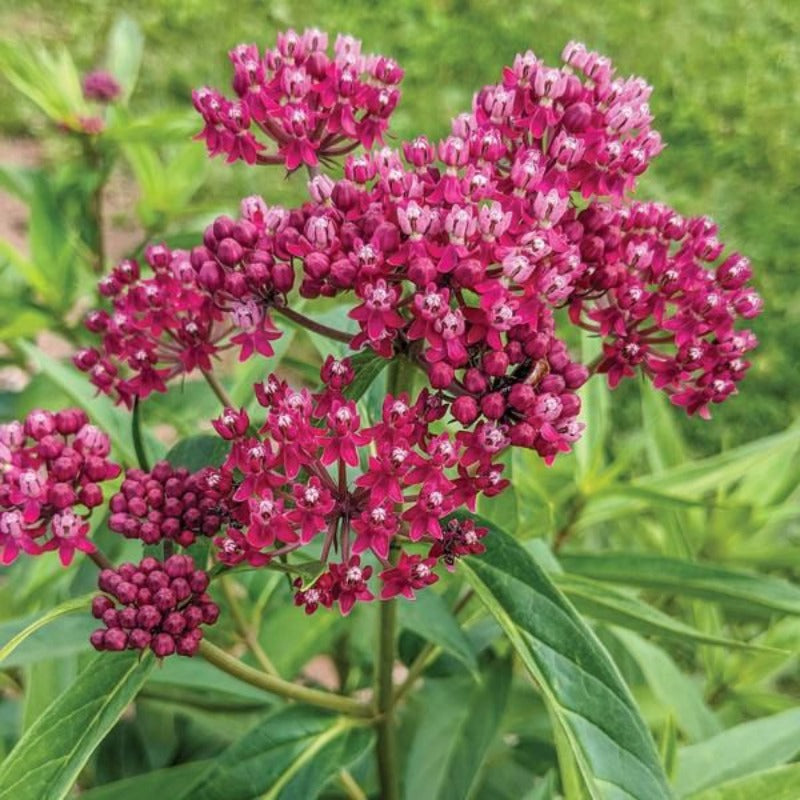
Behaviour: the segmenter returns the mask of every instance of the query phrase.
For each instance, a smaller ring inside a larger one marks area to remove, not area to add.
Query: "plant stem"
[[[89,558],[94,562],[99,569],[113,569],[113,564],[100,550],[94,550],[96,551],[88,554]]]
[[[286,306],[272,306],[272,309],[277,313],[305,328],[328,338],[341,342],[349,344],[353,337],[352,335],[317,322],[302,314]]]
[[[339,773],[339,780],[349,800],[368,800],[368,797],[355,780],[348,770],[342,769]]]
[[[379,780],[382,800],[399,800],[399,785],[397,771],[394,718],[393,709],[393,685],[392,676],[395,657],[396,601],[391,600],[380,603],[378,654],[376,682],[377,744],[376,749],[377,753]]]
[[[141,428],[141,410],[140,399],[137,395],[134,400],[132,419],[132,439],[139,467],[147,473],[150,469],[144,445]]]
[[[265,673],[278,677],[279,673],[258,641],[252,626],[246,620],[236,597],[230,576],[224,575],[219,579],[234,621],[235,628]]]
[[[428,642],[420,651],[416,658],[412,663],[409,668],[406,678],[394,693],[392,702],[396,705],[408,692],[429,664],[441,654],[442,648]]]
[[[207,640],[203,640],[200,644],[199,652],[208,662],[224,672],[244,682],[270,693],[358,718],[370,718],[373,714],[373,708],[351,698],[303,686],[260,671],[247,665]]]
[[[214,375],[210,372],[205,370],[201,370],[204,378],[214,393],[223,405],[224,406],[230,408],[236,408],[232,400],[224,388]]]
[[[399,784],[396,755],[393,692],[393,670],[395,659],[397,609],[395,599],[381,602],[379,611],[378,650],[376,666],[375,699],[377,743],[376,751],[380,789],[380,797],[384,800],[399,800]],[[395,397],[400,392],[402,361],[396,357],[390,364],[387,379],[387,392]],[[396,553],[390,553],[390,560],[396,559]]]

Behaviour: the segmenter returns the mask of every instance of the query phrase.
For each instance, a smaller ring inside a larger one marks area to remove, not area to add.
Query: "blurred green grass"
[[[82,68],[92,67],[100,57],[111,21],[123,10],[132,15],[143,28],[148,45],[132,108],[188,107],[190,88],[206,83],[226,88],[229,78],[227,50],[240,41],[272,42],[277,29],[308,26],[353,33],[364,40],[365,49],[393,55],[407,70],[402,102],[392,128],[401,138],[422,132],[434,137],[446,133],[450,117],[467,107],[474,91],[497,78],[516,52],[530,48],[552,63],[568,39],[578,39],[610,56],[620,72],[641,74],[655,86],[652,102],[656,123],[669,146],[642,182],[640,196],[668,201],[687,214],[707,213],[719,220],[722,239],[753,258],[757,286],[766,298],[766,311],[754,327],[762,343],[740,396],[716,411],[714,425],[689,420],[683,425],[700,450],[754,438],[785,427],[799,410],[796,352],[800,351],[800,276],[794,266],[800,250],[800,15],[797,1],[698,0],[633,3],[625,0],[594,2],[544,0],[534,3],[487,0],[405,0],[371,3],[340,0],[265,3],[243,0],[235,4],[211,4],[204,0],[148,0],[113,2],[106,0],[34,0],[23,5],[0,0],[0,23],[6,37],[66,43]],[[221,205],[256,190],[268,195],[269,184],[258,170],[216,166],[211,186]],[[0,82],[0,133],[26,135],[36,126],[35,111]],[[622,415],[626,416],[635,392],[623,391]]]

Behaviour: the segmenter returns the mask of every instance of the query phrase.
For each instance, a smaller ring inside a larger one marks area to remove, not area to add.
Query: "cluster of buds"
[[[96,548],[87,538],[90,511],[104,502],[100,484],[119,475],[120,467],[108,459],[110,444],[108,436],[90,423],[85,413],[77,409],[67,409],[55,413],[37,409],[30,412],[24,420],[0,424],[0,564],[11,564],[21,551],[34,555],[57,549],[62,565],[70,564],[76,550],[92,554]]]
[[[94,309],[86,315],[85,324],[88,330],[102,337],[102,347],[82,349],[74,355],[73,362],[81,370],[89,374],[91,382],[101,391],[130,406],[135,398],[144,398],[154,391],[165,392],[167,380],[196,370],[211,371],[213,358],[222,351],[238,345],[248,356],[252,350],[251,343],[255,338],[259,354],[272,355],[268,342],[280,335],[261,316],[255,321],[235,305],[229,308],[216,305],[212,295],[205,287],[202,265],[188,253],[180,250],[172,251],[163,244],[147,247],[146,260],[153,274],[142,278],[138,262],[131,260],[124,260],[98,284],[99,292],[112,300],[113,310]]]
[[[224,495],[214,487],[218,477],[210,467],[191,474],[187,468],[175,468],[165,461],[157,463],[149,472],[138,469],[127,469],[120,491],[111,498],[108,525],[111,530],[131,539],[139,539],[145,544],[152,545],[167,540],[184,547],[191,545],[198,536],[212,536],[220,530],[226,511],[223,505]]]
[[[230,163],[240,159],[249,164],[282,164],[290,171],[304,165],[315,168],[320,161],[340,156],[361,145],[367,148],[380,141],[399,99],[398,85],[404,73],[390,58],[361,54],[361,42],[350,36],[337,36],[332,57],[328,55],[328,34],[308,29],[301,36],[291,30],[278,35],[276,46],[261,55],[256,45],[238,45],[229,55],[234,68],[233,87],[238,99],[230,100],[208,86],[193,92],[194,106],[203,118],[204,128],[196,137],[204,140],[211,155],[225,155]]]
[[[217,540],[221,560],[229,564],[245,561],[263,563],[319,541],[323,563],[335,552],[340,559],[314,585],[298,594],[308,609],[337,602],[343,613],[348,613],[356,599],[369,599],[365,583],[371,571],[360,566],[360,555],[369,552],[389,570],[392,544],[419,543],[431,549],[426,560],[409,562],[402,549],[399,569],[408,567],[410,581],[429,578],[439,557],[449,565],[463,551],[453,544],[444,518],[462,506],[474,509],[477,495],[495,496],[507,486],[498,459],[510,442],[504,427],[485,421],[473,431],[435,433],[432,428],[445,412],[441,399],[424,390],[413,404],[406,395],[385,398],[380,422],[363,427],[355,403],[343,394],[353,373],[349,363],[329,359],[323,368],[324,389],[318,393],[293,389],[273,375],[255,388],[258,401],[268,412],[258,435],[253,434],[247,412],[228,409],[213,423],[219,434],[231,442],[231,450],[216,482],[232,488],[228,507],[232,525],[228,535]],[[396,572],[389,573],[390,586],[400,585]]]
[[[116,569],[104,569],[99,573],[98,585],[103,594],[96,596],[92,603],[92,615],[105,625],[91,634],[90,640],[95,649],[113,651],[150,649],[159,659],[174,654],[193,656],[203,636],[201,625],[212,625],[218,620],[219,608],[206,593],[209,582],[208,573],[196,568],[192,557],[183,554],[170,556],[164,563],[147,556],[138,564],[124,563]]]

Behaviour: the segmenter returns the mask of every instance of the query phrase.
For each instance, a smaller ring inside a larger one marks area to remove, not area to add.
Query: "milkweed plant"
[[[591,379],[610,385],[641,375],[687,414],[708,418],[712,407],[736,393],[757,339],[744,325],[762,310],[747,257],[725,248],[710,217],[687,217],[664,204],[631,199],[639,177],[664,147],[648,104],[652,88],[640,77],[619,77],[609,59],[573,41],[565,45],[560,66],[549,67],[530,51],[518,55],[452,124],[446,139],[397,141],[387,133],[405,73],[390,57],[365,54],[355,38],[289,30],[263,53],[253,44],[231,50],[232,95],[204,86],[191,95],[199,119],[198,146],[227,162],[307,174],[307,200],[294,208],[273,204],[268,197],[244,197],[237,217],[218,216],[193,246],[182,250],[151,242],[140,260],[124,260],[98,281],[100,304],[84,317],[94,343],[73,353],[73,364],[97,390],[133,414],[138,464],[115,464],[110,438],[79,409],[33,410],[24,419],[0,425],[0,560],[6,564],[55,552],[65,566],[87,555],[99,568],[91,645],[110,661],[133,649],[147,660],[202,656],[219,669],[291,699],[333,710],[376,729],[380,798],[398,797],[393,738],[398,691],[393,678],[396,609],[463,565],[480,579],[494,548],[511,547],[475,513],[479,497],[503,505],[510,451],[530,450],[550,466],[582,437],[580,388]],[[351,695],[329,693],[280,678],[259,645],[259,671],[206,640],[229,600],[216,589],[230,572],[276,570],[289,576],[300,631],[306,614],[349,614],[360,604],[380,605],[374,688]],[[222,405],[212,422],[223,456],[195,471],[163,461],[149,465],[139,424],[148,397],[178,391],[190,374],[204,377]],[[277,371],[270,361],[281,338],[301,328],[332,345],[315,386]],[[142,544],[140,560],[113,564],[89,537],[91,514],[106,514],[109,531]],[[235,361],[256,361],[263,376],[252,388],[252,400],[236,405],[228,396],[219,372]],[[112,75],[88,74],[83,90],[94,102],[113,103],[119,89]],[[570,327],[600,340],[599,356],[584,364],[569,349]],[[385,375],[385,393],[371,416],[359,402],[367,388]],[[350,324],[335,326],[325,311],[343,305]],[[669,796],[658,776],[641,799]]]

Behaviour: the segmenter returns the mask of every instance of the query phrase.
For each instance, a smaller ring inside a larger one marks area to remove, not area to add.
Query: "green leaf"
[[[562,572],[551,576],[555,583],[574,604],[578,610],[597,620],[622,626],[642,633],[659,636],[684,643],[688,642],[734,648],[757,650],[772,650],[755,645],[706,633],[669,615],[633,596],[606,583],[581,576]]]
[[[106,63],[107,68],[119,83],[122,89],[120,100],[126,104],[135,86],[141,64],[144,42],[144,37],[136,22],[129,15],[122,14],[117,18],[112,27],[109,36]]]
[[[78,660],[75,656],[45,659],[25,667],[23,674],[24,695],[21,732],[26,731],[41,715],[50,704],[70,687],[77,677],[78,671]]]
[[[796,757],[800,750],[800,709],[795,708],[774,715],[743,723],[727,730],[703,742],[679,749],[674,786],[678,794],[684,797],[722,782],[731,780],[783,764]],[[750,795],[765,800],[772,800],[771,795]]]
[[[147,656],[140,660],[132,653],[113,654],[103,653],[90,661],[69,690],[59,697],[26,732],[0,767],[0,800],[60,800],[68,795],[76,779],[94,750],[139,691],[154,663],[154,658]]]
[[[11,267],[17,274],[24,281],[45,300],[49,301],[53,299],[53,288],[48,282],[45,277],[34,263],[28,259],[6,240],[0,239],[0,263],[4,263]]]
[[[369,348],[350,356],[350,360],[355,373],[355,379],[343,392],[346,397],[356,401],[360,399],[388,364],[389,360],[378,355]]]
[[[316,709],[295,705],[280,709],[267,717],[210,763],[209,767],[193,782],[185,786],[183,792],[172,796],[179,800],[251,800],[255,797],[271,800],[293,798],[312,800],[332,777],[362,754],[371,742],[371,731],[349,720]],[[350,732],[355,735],[346,737],[348,743],[347,752],[339,750],[337,741]],[[337,758],[333,759],[325,752],[332,747],[337,747]],[[297,794],[300,788],[308,794]]]
[[[57,624],[35,631],[22,640],[6,658],[2,664],[3,669],[17,668],[51,658],[69,656],[81,652],[89,652],[90,648],[88,638],[92,630],[97,627],[97,621],[87,614],[71,614],[60,619]],[[38,622],[39,613],[0,623],[0,643],[7,643],[27,627]]]
[[[209,766],[210,760],[201,760],[163,769],[155,770],[141,775],[112,782],[81,793],[81,800],[141,800],[148,797],[159,797],[170,798],[175,797],[184,789],[187,784],[195,780]]]
[[[29,203],[33,190],[33,180],[36,170],[26,167],[9,164],[4,164],[0,166],[0,187],[24,203]]]
[[[795,763],[790,765],[755,773],[742,778],[726,782],[689,796],[689,800],[753,800],[757,798],[761,800],[797,800],[800,783],[800,764]]]
[[[110,436],[114,449],[126,463],[133,464],[137,461],[130,437],[130,426],[127,412],[116,406],[105,396],[96,395],[96,391],[83,374],[46,354],[34,344],[21,340],[16,345],[39,370],[57,386],[70,396],[77,405],[84,409],[93,421]]]
[[[433,591],[418,593],[414,601],[399,603],[399,619],[401,626],[419,635],[450,653],[462,662],[473,674],[477,675],[477,661],[469,640],[451,612],[446,603],[439,594]]]
[[[696,498],[710,492],[715,492],[732,485],[749,474],[759,470],[772,461],[778,453],[787,459],[800,445],[800,427],[794,426],[785,432],[756,440],[705,459],[696,460],[662,471],[655,475],[635,479],[634,485],[688,498]]]
[[[620,798],[657,800],[671,797],[655,745],[631,695],[609,655],[580,616],[525,549],[503,531],[492,528],[485,555],[463,561],[468,580],[499,623],[539,688],[550,712],[554,727],[574,759],[583,792],[593,800]]]
[[[0,664],[8,658],[18,646],[38,630],[61,616],[80,610],[88,611],[93,594],[77,598],[72,598],[60,604],[39,617],[14,636],[0,648]]]
[[[632,632],[615,629],[614,634],[621,642],[636,662],[653,694],[662,706],[671,710],[680,729],[691,741],[701,741],[721,732],[722,726],[705,703],[698,685],[688,676],[683,673],[665,651]]]
[[[19,304],[12,310],[10,309],[4,317],[3,323],[0,327],[0,342],[25,337],[32,337],[48,327],[51,321],[49,316],[38,310]]]
[[[651,468],[654,473],[661,472],[671,467],[687,463],[687,457],[677,422],[677,416],[663,392],[655,389],[649,381],[640,381],[642,416],[646,451]]]
[[[215,435],[199,434],[179,441],[170,449],[166,456],[166,460],[174,466],[188,469],[193,472],[209,466],[214,467],[219,467],[225,459],[230,448],[230,444],[220,437]]]
[[[472,795],[478,783],[485,758],[499,726],[508,699],[511,676],[510,660],[498,661],[482,672],[480,681],[470,683],[461,678],[429,679],[412,702],[411,714],[415,709],[413,739],[408,750],[405,774],[405,797],[409,800],[422,797],[432,800],[462,800]]]
[[[648,588],[681,595],[709,600],[754,614],[771,614],[776,612],[800,614],[800,588],[778,578],[696,562],[656,555],[637,553],[614,553],[601,555],[563,555],[560,560],[565,571],[604,581]]]

